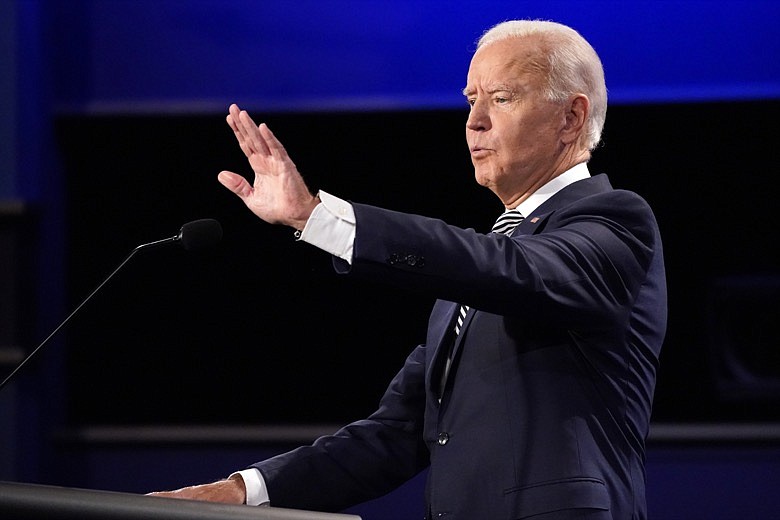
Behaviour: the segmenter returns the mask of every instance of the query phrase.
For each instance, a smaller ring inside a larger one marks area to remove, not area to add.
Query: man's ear
[[[582,94],[575,94],[569,100],[565,107],[564,118],[564,124],[561,133],[561,139],[565,144],[569,144],[578,140],[583,134],[590,110],[590,102],[586,95]]]

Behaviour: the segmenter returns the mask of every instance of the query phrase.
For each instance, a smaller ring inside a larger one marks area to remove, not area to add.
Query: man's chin
[[[494,185],[494,181],[492,171],[488,170],[484,168],[475,167],[474,176],[475,180],[479,185],[489,189],[491,189],[491,186]]]

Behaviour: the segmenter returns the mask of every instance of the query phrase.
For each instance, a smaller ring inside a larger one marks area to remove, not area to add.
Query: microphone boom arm
[[[20,369],[24,366],[44,347],[97,292],[122,269],[127,262],[140,250],[175,243],[181,243],[186,249],[191,250],[212,245],[222,238],[222,229],[217,221],[210,219],[203,219],[185,224],[178,235],[164,239],[140,245],[133,249],[127,257],[44,339],[34,350],[30,352],[0,384],[0,392],[4,388]]]
[[[141,249],[151,245],[155,245],[161,242],[166,242],[171,239],[166,239],[152,243],[141,245],[132,250],[130,254],[121,262],[117,268],[94,289],[43,341],[20,362],[17,366],[5,379],[0,385],[0,392],[20,369],[27,364],[48,341],[56,335],[58,331],[66,325],[70,320],[116,273],[120,271],[125,264]]]

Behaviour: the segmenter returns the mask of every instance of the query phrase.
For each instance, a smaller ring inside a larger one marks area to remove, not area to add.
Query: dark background
[[[172,235],[186,221],[210,216],[222,222],[226,236],[217,248],[194,255],[175,248],[140,253],[84,311],[68,332],[68,419],[73,423],[255,423],[347,421],[369,414],[405,357],[423,337],[432,297],[333,274],[329,256],[294,239],[290,230],[263,224],[215,180],[222,168],[247,173],[249,169],[222,117],[62,117],[57,126],[67,177],[68,294],[74,306],[136,245]],[[767,130],[780,114],[780,102],[753,102],[619,106],[610,108],[604,138],[590,165],[593,173],[607,172],[614,186],[639,192],[654,208],[664,237],[669,289],[669,328],[662,356],[654,417],[656,421],[779,420],[778,394],[772,386],[780,376],[780,358],[771,329],[778,319],[776,184],[771,157],[775,139]],[[312,188],[325,190],[351,200],[440,218],[457,225],[486,230],[501,208],[491,193],[475,184],[464,140],[465,110],[260,115],[283,141]],[[750,370],[751,378],[734,380],[734,371]]]

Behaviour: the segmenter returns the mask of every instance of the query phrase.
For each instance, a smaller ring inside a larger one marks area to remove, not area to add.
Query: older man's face
[[[544,72],[540,70],[534,59],[537,55],[535,42],[529,38],[511,38],[479,48],[472,60],[464,93],[471,107],[466,127],[466,134],[477,181],[497,194],[506,205],[510,205],[532,187],[546,181],[557,167],[563,148],[560,138],[560,131],[565,124],[565,114],[561,105],[545,100],[541,94]]]

